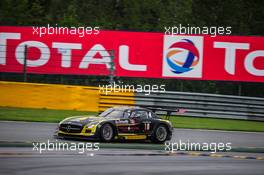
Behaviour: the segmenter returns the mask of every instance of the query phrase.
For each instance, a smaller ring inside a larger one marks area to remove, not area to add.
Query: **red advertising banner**
[[[173,78],[186,79],[209,80],[241,81],[264,82],[264,37],[224,36],[218,36],[214,37],[201,35],[165,35],[162,33],[130,32],[114,31],[100,31],[98,30],[90,31],[47,28],[27,27],[2,27],[0,29],[0,72],[12,72],[23,73],[24,63],[27,63],[27,72],[39,74],[71,74],[94,75],[109,75],[110,64],[113,54],[114,58],[116,76],[131,77],[160,78]],[[26,62],[24,59],[26,55]]]

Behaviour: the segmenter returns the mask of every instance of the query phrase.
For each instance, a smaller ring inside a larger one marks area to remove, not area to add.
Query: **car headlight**
[[[85,127],[88,129],[92,128],[100,122],[92,122],[90,123]]]
[[[85,128],[89,129],[93,128],[95,125],[89,125]]]

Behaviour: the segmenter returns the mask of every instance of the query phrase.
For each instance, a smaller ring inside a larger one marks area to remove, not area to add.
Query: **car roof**
[[[114,106],[113,109],[126,110],[144,110],[151,111],[151,110],[137,106]]]

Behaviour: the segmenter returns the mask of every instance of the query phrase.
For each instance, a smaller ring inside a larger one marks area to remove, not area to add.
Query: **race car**
[[[155,143],[162,143],[166,141],[171,139],[173,128],[171,122],[168,120],[163,119],[159,117],[152,110],[145,108],[140,107],[120,106],[109,108],[97,116],[79,116],[71,117],[67,118],[60,122],[56,132],[55,136],[61,138],[73,138],[96,139],[106,142],[110,142],[114,140],[149,140]]]

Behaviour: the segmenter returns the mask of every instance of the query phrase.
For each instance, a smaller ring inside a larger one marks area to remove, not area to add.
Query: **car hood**
[[[106,119],[102,117],[92,116],[73,116],[75,117],[70,117],[63,120],[60,124],[80,124],[84,125],[94,122],[100,122],[105,120]]]

